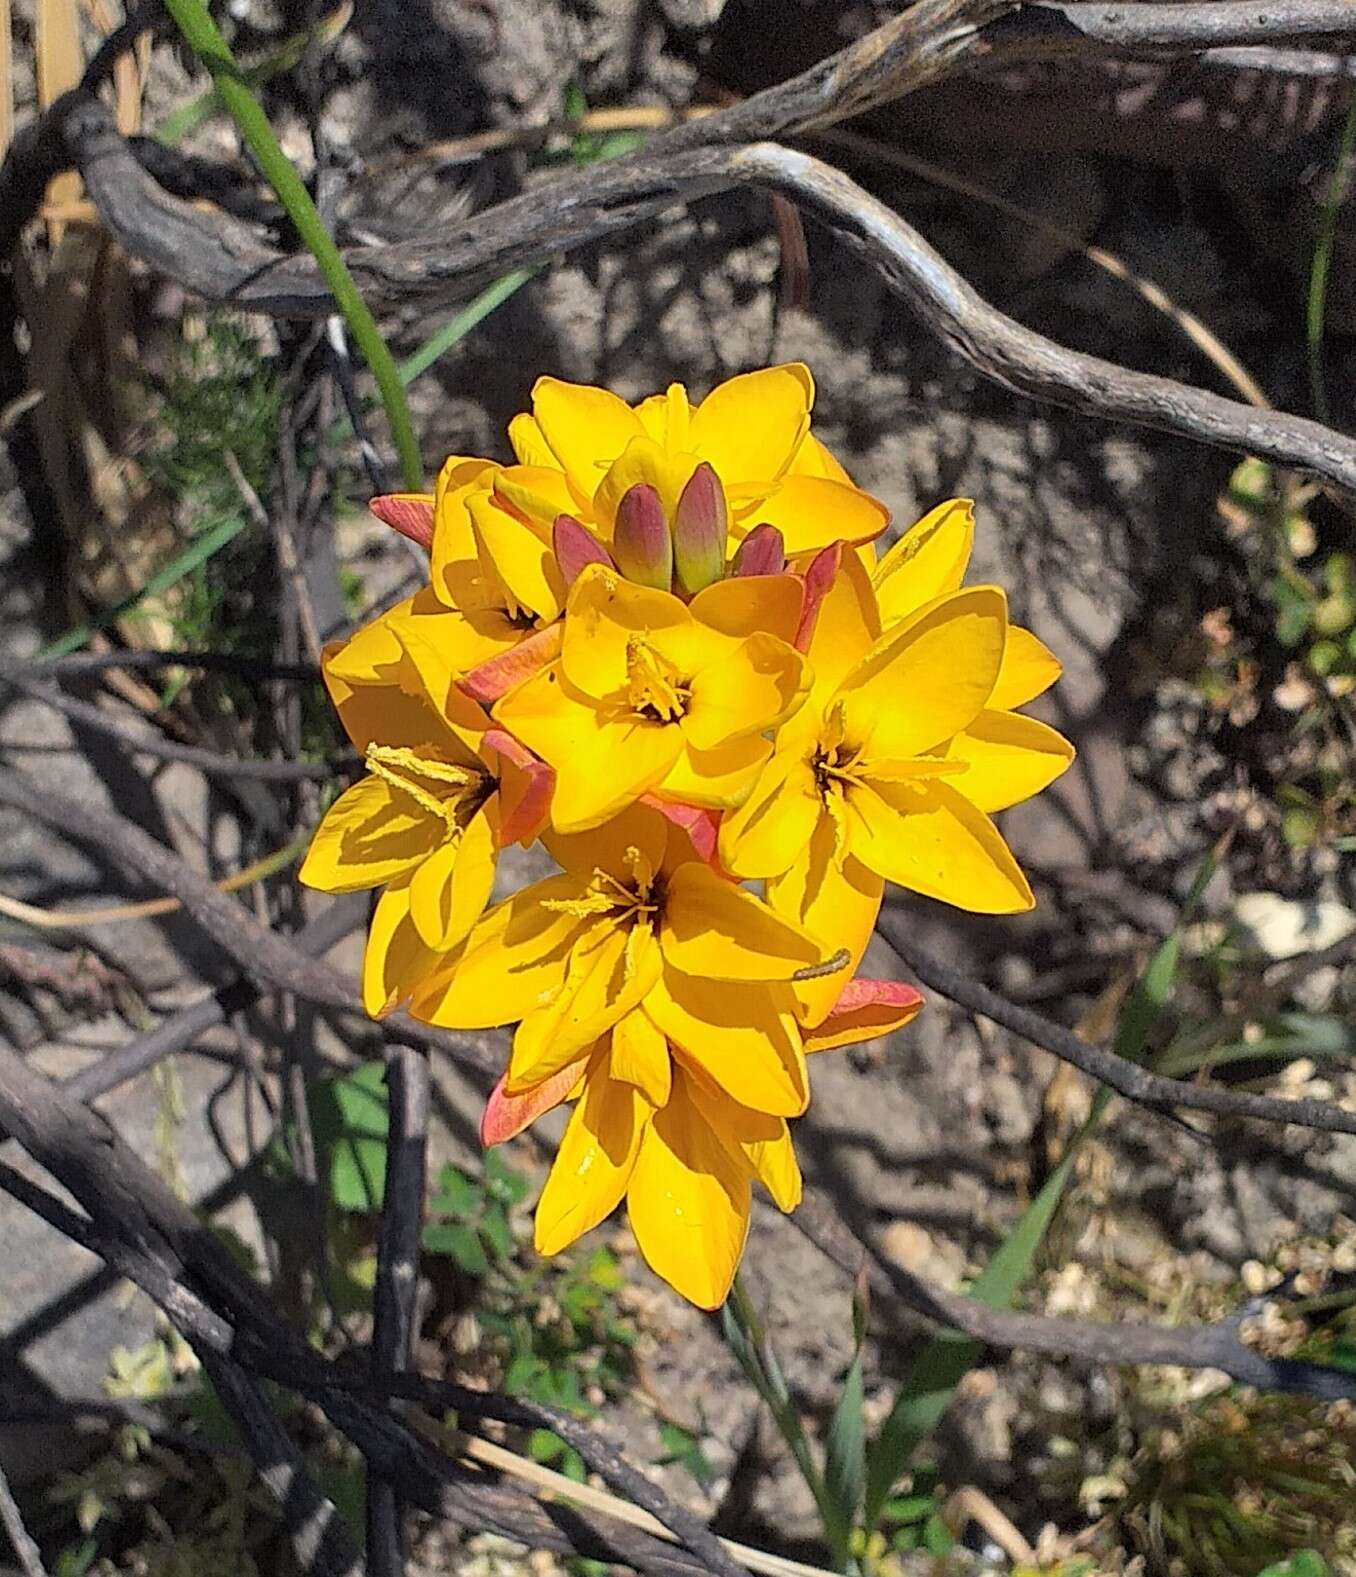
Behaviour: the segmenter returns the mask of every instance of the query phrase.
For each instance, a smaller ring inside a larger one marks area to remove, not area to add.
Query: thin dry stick
[[[275,543],[279,564],[290,586],[308,658],[318,668],[321,659],[322,645],[309,592],[299,560],[289,520],[280,512],[276,521],[271,520],[257,492],[245,475],[236,456],[229,449],[223,453],[223,462],[253,521],[263,534],[272,536]]]
[[[67,930],[134,919],[150,918],[176,912],[184,908],[181,900],[170,895],[134,903],[99,907],[93,909],[62,911],[40,908],[0,893],[0,914],[36,928],[46,930]],[[220,893],[235,892],[284,868],[304,852],[311,839],[309,833],[213,884]]]
[[[4,1471],[0,1464],[0,1523],[4,1528],[26,1577],[46,1577],[39,1547],[28,1532]]]
[[[386,1170],[373,1309],[370,1377],[377,1389],[410,1369],[414,1347],[420,1237],[424,1208],[428,1123],[430,1111],[430,1077],[426,1054],[396,1041],[388,1047],[386,1061],[389,1125],[386,1147]],[[396,1483],[381,1478],[369,1482],[367,1498],[367,1553],[372,1577],[401,1577],[405,1562],[401,1501]]]
[[[355,767],[359,758],[350,751],[323,762],[236,757],[146,734],[103,709],[69,696],[28,674],[22,666],[0,656],[0,681],[56,708],[75,723],[93,729],[131,751],[158,759],[192,766],[210,776],[229,780],[280,783],[327,781]]]
[[[1274,408],[1260,386],[1233,353],[1201,319],[1172,300],[1158,283],[1137,273],[1116,254],[1087,243],[1068,230],[1008,200],[979,183],[899,149],[892,144],[847,128],[827,128],[815,134],[823,142],[891,165],[992,208],[1082,253],[1087,259],[1137,292],[1149,305],[1169,319],[1216,368],[1246,402],[1261,410]]]

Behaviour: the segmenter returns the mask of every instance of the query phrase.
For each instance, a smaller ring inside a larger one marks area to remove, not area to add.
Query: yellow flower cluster
[[[693,1302],[712,1309],[725,1298],[743,1247],[754,1178],[788,1211],[802,1186],[787,1123],[808,1105],[807,1054],[886,1033],[918,1011],[918,993],[897,983],[854,979],[888,881],[972,911],[997,914],[1029,909],[1032,893],[990,815],[1043,789],[1070,764],[1070,744],[1019,709],[1054,682],[1060,666],[1033,634],[1009,624],[1001,589],[962,586],[974,533],[968,502],[943,503],[876,560],[887,509],[857,487],[809,429],[814,386],[806,367],[787,364],[728,380],[694,407],[680,385],[633,407],[608,391],[542,378],[508,432],[517,463],[450,457],[431,497],[398,494],[374,502],[378,515],[430,549],[430,584],[326,654],[326,683],[368,773],[335,802],[316,833],[301,879],[329,892],[380,887],[364,963],[364,1004],[376,1016],[404,1006],[425,1022],[460,1030],[515,1025],[508,1069],[485,1110],[483,1139],[500,1143],[564,1100],[574,1107],[535,1218],[538,1250],[555,1254],[625,1201],[638,1246],[654,1269]],[[539,838],[561,871],[489,907],[498,849]]]

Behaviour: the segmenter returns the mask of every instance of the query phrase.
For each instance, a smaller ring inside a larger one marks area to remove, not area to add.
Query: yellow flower
[[[816,934],[845,944],[856,965],[870,935],[886,880],[968,910],[1004,914],[1029,909],[1034,901],[1025,877],[985,811],[997,808],[1006,771],[1027,795],[1066,767],[1073,752],[1063,741],[1053,750],[1042,733],[1034,752],[1017,728],[1008,765],[997,759],[988,720],[1008,637],[1006,599],[995,586],[951,590],[922,603],[882,633],[876,596],[858,557],[844,552],[818,612],[809,652],[815,682],[804,708],[778,735],[775,752],[744,804],[723,820],[719,845],[723,864],[740,878],[765,877],[769,902]],[[821,982],[811,982],[798,992],[805,1021],[813,1024],[829,1003]]]
[[[782,1211],[794,1210],[801,1196],[801,1178],[786,1118],[741,1103],[640,1011],[632,1010],[564,1067],[516,1096],[506,1079],[490,1097],[481,1126],[486,1145],[505,1141],[568,1097],[576,1103],[536,1211],[535,1242],[538,1253],[556,1254],[606,1218],[624,1198],[637,1244],[650,1266],[688,1300],[710,1310],[725,1300],[743,1248],[749,1222],[751,1181],[759,1180]],[[805,1044],[809,1051],[850,1044],[896,1029],[916,1013],[921,1000],[914,989],[891,982],[851,981],[820,1037]]]
[[[594,828],[649,791],[674,802],[720,809],[740,802],[772,748],[763,735],[799,707],[809,682],[804,659],[788,642],[799,622],[802,588],[793,576],[762,576],[718,581],[697,594],[689,606],[668,592],[632,584],[607,567],[591,563],[579,576],[569,594],[560,659],[521,684],[496,705],[493,716],[557,771],[551,823],[560,832]]]
[[[517,1023],[505,1089],[515,1096],[560,1072],[622,1018],[640,1008],[642,1021],[681,1048],[687,1060],[736,1101],[774,1116],[796,1115],[808,1101],[802,1042],[789,983],[832,962],[807,932],[697,858],[687,832],[650,806],[636,806],[598,830],[544,840],[564,871],[521,891],[487,912],[461,950],[428,979],[410,1007],[416,1017],[448,1028],[479,1029]],[[654,1105],[667,1099],[666,1064],[636,1075]]]
[[[450,616],[415,597],[369,624],[349,641],[326,651],[325,681],[350,739],[363,754],[368,773],[336,799],[317,829],[299,876],[305,884],[331,893],[385,887],[376,906],[364,962],[364,1005],[374,1017],[390,1011],[409,995],[440,954],[459,945],[480,917],[490,896],[498,848],[509,842],[531,840],[541,828],[549,798],[550,773],[457,688],[443,651]]]
[[[955,788],[981,810],[990,813],[1005,809],[1042,791],[1069,767],[1074,748],[1054,728],[1015,711],[1040,695],[1060,677],[1061,665],[1052,652],[1029,630],[1009,624],[998,676],[984,709],[950,744],[948,759],[967,762],[967,771],[955,779]],[[974,528],[971,501],[959,498],[942,503],[905,532],[875,570],[873,581],[883,626],[888,629],[938,597],[952,593],[961,587],[972,551]]]
[[[667,519],[672,520],[685,487],[703,461],[713,468],[728,502],[729,552],[755,523],[768,522],[781,530],[788,553],[798,553],[840,539],[863,541],[877,536],[889,520],[885,506],[852,485],[843,469],[809,430],[815,385],[807,367],[796,362],[740,375],[719,385],[694,407],[680,383],[632,407],[609,391],[546,377],[538,379],[532,394],[533,413],[514,417],[508,433],[519,462],[539,477],[550,471],[562,479],[572,502],[556,505],[560,493],[513,496],[511,504],[548,530],[558,512],[569,513],[589,527],[603,544],[613,542],[620,500],[638,483],[655,488]]]

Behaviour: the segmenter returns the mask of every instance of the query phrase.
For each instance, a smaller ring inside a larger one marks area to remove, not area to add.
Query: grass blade
[[[891,1412],[869,1450],[863,1523],[868,1533],[874,1532],[892,1488],[948,1408],[960,1380],[977,1361],[982,1345],[956,1332],[942,1332],[927,1344],[904,1380]],[[993,1308],[1009,1308],[1030,1270],[1063,1195],[1079,1145],[1098,1127],[1112,1096],[1104,1086],[1097,1091],[1088,1116],[1070,1142],[1065,1155],[973,1285],[969,1295]],[[1153,952],[1121,1011],[1114,1043],[1116,1053],[1133,1061],[1142,1059],[1154,1024],[1171,994],[1180,957],[1181,937],[1233,836],[1229,833],[1207,854],[1182,904],[1174,927]]]
[[[1306,335],[1310,383],[1315,415],[1327,425],[1331,420],[1322,361],[1328,285],[1339,211],[1346,193],[1349,167],[1356,144],[1356,102],[1348,110],[1333,170],[1324,199],[1323,209],[1310,267],[1306,307]]]
[[[83,70],[83,60],[79,37],[79,22],[75,0],[39,0],[36,18],[36,83],[39,107],[45,109],[62,94],[78,84]],[[44,200],[56,208],[77,202],[82,188],[78,173],[67,171],[51,179]],[[48,222],[49,240],[54,247],[58,244],[65,229],[64,221],[53,219]]]
[[[136,592],[118,604],[101,612],[88,621],[66,632],[37,653],[35,660],[44,660],[65,655],[81,648],[99,631],[127,616],[146,598],[162,594],[224,547],[245,529],[248,522],[244,515],[226,517],[213,526],[199,533]]]
[[[264,111],[202,0],[166,0],[166,5],[181,33],[212,77],[215,89],[237,125],[239,132],[319,268],[356,343],[374,374],[399,456],[403,480],[407,490],[419,490],[423,481],[423,466],[398,370],[371,312],[358,291],[338,249],[298,173],[281,148]]]

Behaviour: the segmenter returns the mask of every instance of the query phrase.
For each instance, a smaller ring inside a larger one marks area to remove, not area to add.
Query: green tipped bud
[[[783,536],[779,529],[766,522],[755,526],[742,541],[734,556],[730,571],[732,576],[766,575],[783,573],[786,565]]]
[[[626,578],[636,583],[667,591],[671,588],[673,569],[673,543],[661,500],[655,488],[645,483],[636,483],[622,497],[617,508],[612,548],[617,567]]]
[[[582,523],[572,516],[562,513],[556,517],[553,528],[552,539],[553,550],[567,589],[588,564],[597,562],[615,568],[607,550]]]
[[[724,575],[728,512],[725,494],[717,474],[709,463],[703,461],[694,471],[679,497],[673,523],[673,549],[677,591],[689,598]]]

